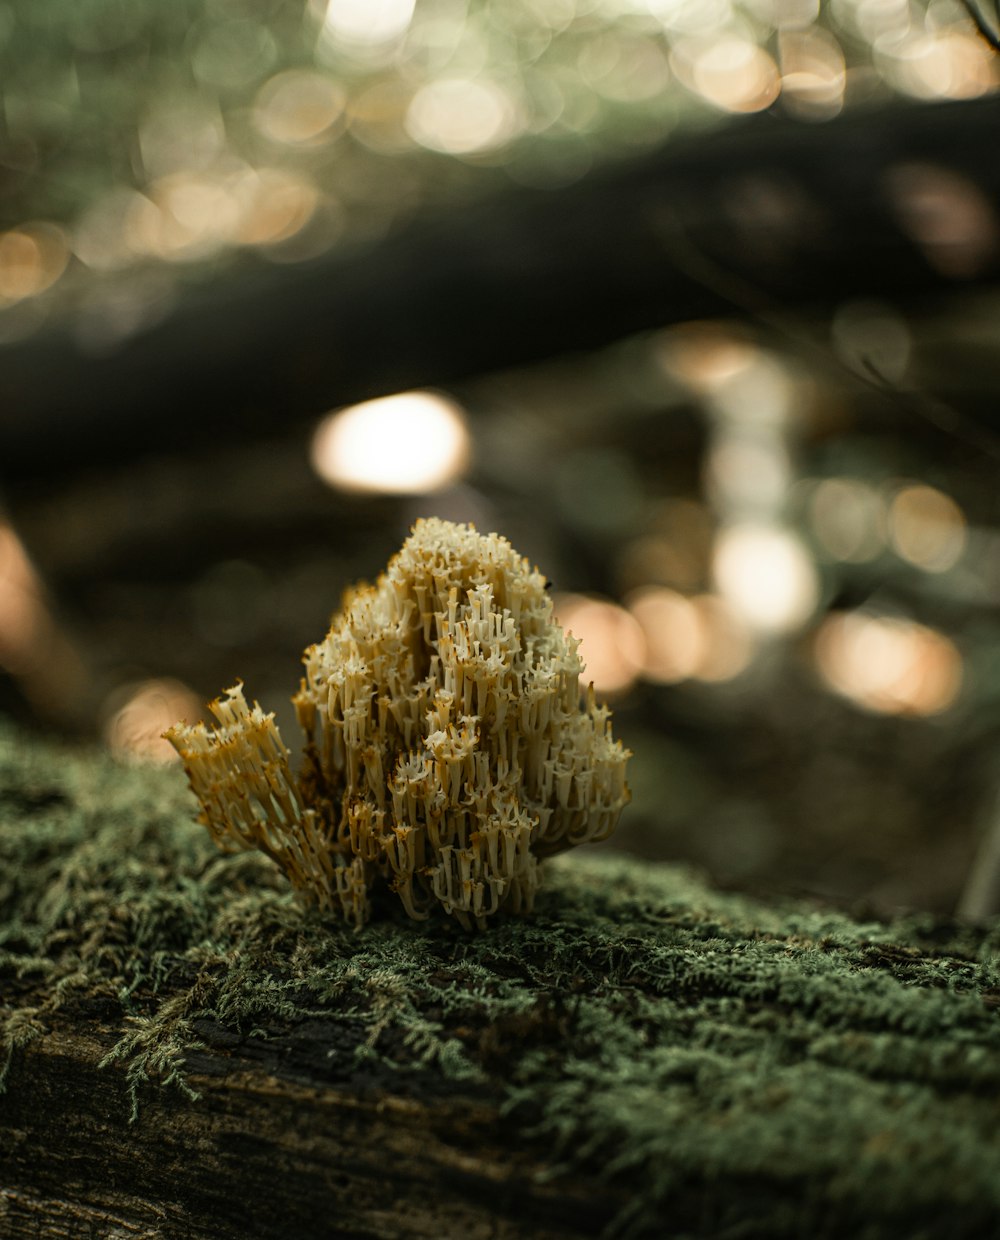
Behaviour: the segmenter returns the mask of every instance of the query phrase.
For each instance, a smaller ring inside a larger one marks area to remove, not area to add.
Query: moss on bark
[[[602,855],[552,861],[534,917],[506,919],[473,937],[444,922],[413,923],[390,912],[358,933],[301,906],[270,865],[250,854],[222,858],[191,818],[193,805],[178,770],[125,769],[94,753],[55,748],[0,731],[0,1067],[6,1087],[27,1086],[51,1031],[101,1021],[115,1033],[92,1054],[128,1088],[132,1120],[162,1089],[187,1095],[186,1107],[199,1108],[197,1065],[233,1046],[282,1046],[278,1075],[315,1085],[488,1108],[512,1151],[535,1151],[546,1173],[605,1185],[616,1201],[612,1233],[756,1236],[851,1235],[975,1236],[1000,1230],[1000,925],[972,928],[917,915],[886,926],[799,903],[773,906],[713,890],[689,874]]]

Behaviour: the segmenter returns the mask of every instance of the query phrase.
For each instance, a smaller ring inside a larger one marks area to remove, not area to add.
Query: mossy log
[[[713,890],[689,875],[604,856],[551,862],[536,912],[470,935],[443,918],[416,924],[388,911],[359,933],[302,907],[262,858],[220,856],[193,822],[180,772],[120,768],[99,755],[58,749],[0,731],[0,1233],[5,1237],[568,1237],[598,1235],[738,1237],[983,1237],[1000,1233],[1000,926],[968,927],[916,915],[887,925],[801,904],[768,905]]]

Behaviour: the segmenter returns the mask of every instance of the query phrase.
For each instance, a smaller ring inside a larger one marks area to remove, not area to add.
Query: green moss
[[[124,1064],[137,1107],[150,1080],[185,1090],[184,1062],[218,1026],[263,1038],[321,1019],[346,1079],[370,1071],[409,1087],[493,1096],[513,1124],[568,1167],[585,1166],[627,1188],[633,1204],[617,1229],[644,1232],[697,1208],[718,1235],[840,1234],[877,1235],[880,1220],[913,1220],[912,1235],[967,1235],[1000,1220],[1000,1165],[995,1142],[1000,1111],[1000,926],[980,930],[917,917],[885,926],[798,904],[775,908],[711,890],[688,874],[600,855],[551,862],[537,913],[470,936],[449,923],[380,919],[358,933],[299,905],[269,863],[251,854],[222,858],[191,819],[192,805],[179,770],[124,769],[98,755],[48,748],[0,732],[0,1070],[16,1070],[20,1048],[44,1033],[61,1005],[85,1002],[110,1014],[126,1031],[106,1060]]]

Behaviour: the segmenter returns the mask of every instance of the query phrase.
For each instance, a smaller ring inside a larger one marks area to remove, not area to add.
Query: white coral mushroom
[[[219,727],[177,725],[165,734],[180,754],[202,808],[200,819],[223,848],[259,848],[275,861],[299,890],[360,926],[370,916],[369,892],[381,885],[396,893],[410,916],[421,919],[438,903],[465,927],[482,926],[499,909],[530,910],[538,886],[538,859],[610,835],[629,796],[624,774],[629,752],[611,737],[608,709],[596,705],[591,685],[581,706],[579,644],[555,622],[544,578],[499,535],[479,535],[472,526],[421,519],[376,585],[349,591],[327,637],[304,653],[306,675],[293,701],[306,737],[304,770],[295,778],[272,715],[246,703],[239,684],[211,706]]]

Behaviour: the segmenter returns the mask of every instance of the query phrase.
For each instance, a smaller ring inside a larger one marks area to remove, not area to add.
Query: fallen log
[[[388,913],[358,933],[302,907],[261,858],[219,856],[190,817],[192,807],[177,769],[123,768],[98,755],[0,732],[0,1233],[13,1239],[71,1236],[214,1237],[635,1236],[863,1236],[980,1237],[1000,1230],[1000,925],[972,927],[915,914],[887,925],[800,903],[767,904],[711,889],[692,875],[604,854],[552,863],[536,912],[471,935],[443,919],[417,924]]]

